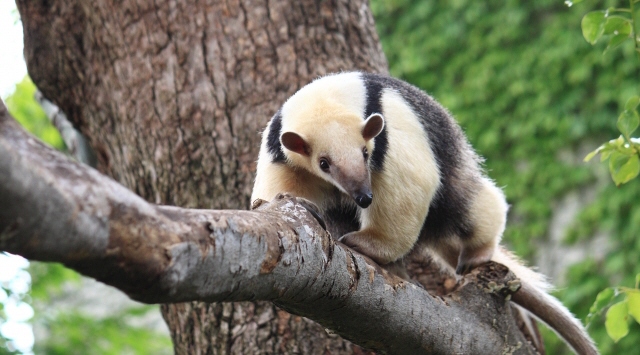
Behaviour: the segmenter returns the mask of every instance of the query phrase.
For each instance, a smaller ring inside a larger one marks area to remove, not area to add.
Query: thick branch
[[[52,150],[24,132],[0,104],[0,207],[0,250],[18,254],[34,260],[61,262],[78,271],[120,289],[134,299],[147,303],[178,302],[193,300],[216,301],[269,300],[290,312],[308,317],[357,344],[383,352],[398,353],[479,354],[506,353],[532,353],[531,349],[513,323],[509,303],[503,298],[508,289],[495,286],[507,284],[513,277],[505,268],[495,264],[468,276],[457,291],[445,298],[433,297],[421,288],[389,274],[364,257],[335,242],[298,200],[290,197],[281,197],[252,211],[234,211],[196,210],[150,204],[107,177]]]

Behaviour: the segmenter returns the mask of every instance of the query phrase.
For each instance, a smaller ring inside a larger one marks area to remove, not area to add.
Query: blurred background
[[[591,45],[582,37],[581,20],[588,11],[629,4],[612,1],[585,1],[569,7],[561,0],[471,2],[467,1],[370,0],[391,74],[419,86],[447,107],[462,126],[476,150],[486,158],[486,171],[504,190],[511,207],[504,243],[529,263],[538,267],[557,287],[555,294],[583,321],[599,292],[610,286],[634,287],[634,276],[640,272],[640,178],[616,188],[604,163],[583,163],[584,156],[605,141],[620,136],[615,123],[629,96],[637,95],[640,63],[631,41],[605,53],[606,43]],[[137,305],[118,292],[55,264],[30,263],[16,256],[0,255],[0,353],[77,354],[152,354],[172,352],[170,338],[156,306]],[[21,56],[22,36],[19,17],[11,0],[1,0],[0,11],[0,44],[0,92],[12,115],[37,136],[60,150],[66,147],[33,97],[35,88],[27,76]],[[603,316],[596,316],[588,329],[603,354],[636,354],[640,338],[640,326],[631,320],[629,334],[616,343],[606,335]],[[543,328],[548,354],[562,354],[568,351],[551,332]],[[95,347],[95,338],[104,342]]]

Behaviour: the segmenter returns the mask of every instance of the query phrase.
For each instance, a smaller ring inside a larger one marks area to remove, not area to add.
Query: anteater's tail
[[[497,248],[492,260],[508,267],[521,281],[522,287],[512,295],[512,301],[529,312],[552,329],[579,355],[598,355],[599,351],[581,323],[559,300],[547,293],[551,289],[551,285],[547,282],[544,276],[523,265],[517,258],[505,249]]]

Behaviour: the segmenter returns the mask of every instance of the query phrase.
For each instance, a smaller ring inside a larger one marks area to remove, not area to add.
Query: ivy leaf
[[[615,295],[614,288],[609,287],[599,292],[594,302],[589,311],[587,318],[587,323],[590,323],[593,317],[604,309],[611,301]]]
[[[611,306],[607,312],[606,317],[605,325],[607,333],[615,342],[617,342],[622,338],[627,335],[629,331],[629,327],[627,322],[628,318],[628,306],[626,300],[617,303]]]
[[[636,177],[640,172],[640,160],[637,154],[629,155],[615,151],[611,155],[609,163],[610,172],[615,183],[618,186],[627,182]]]
[[[640,290],[631,290],[627,291],[628,309],[629,314],[636,320],[636,322],[640,324]]]
[[[620,115],[617,122],[617,126],[621,133],[629,140],[630,135],[636,130],[640,122],[640,118],[637,111],[634,109],[631,110],[625,109]]]
[[[583,35],[586,40],[592,45],[596,43],[599,38],[603,35],[604,31],[604,27],[606,20],[606,16],[605,11],[593,11],[586,14],[583,18],[581,24]]]

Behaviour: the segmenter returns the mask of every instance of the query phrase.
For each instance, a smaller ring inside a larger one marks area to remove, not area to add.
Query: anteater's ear
[[[297,134],[293,132],[284,132],[280,138],[281,144],[288,149],[292,151],[305,156],[309,156],[311,154],[311,150],[309,145],[302,137]]]
[[[379,135],[382,131],[385,123],[382,115],[378,113],[373,113],[367,118],[363,124],[362,131],[363,138],[367,141]]]

